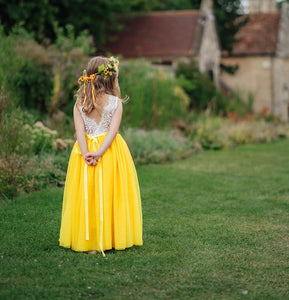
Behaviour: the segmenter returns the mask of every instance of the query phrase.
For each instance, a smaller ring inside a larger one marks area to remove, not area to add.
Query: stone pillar
[[[289,120],[289,84],[284,84],[283,87],[281,97],[283,98],[281,98],[283,106],[282,115],[282,120],[286,122],[288,122]]]
[[[280,22],[278,36],[276,51],[276,59],[275,57],[276,64],[276,68],[274,68],[274,75],[275,79],[274,86],[274,99],[276,99],[276,113],[283,121],[288,122],[289,120],[289,3],[283,3],[281,11]]]
[[[215,19],[213,12],[213,0],[202,0],[201,5],[201,13],[200,22],[202,29],[202,34],[200,34],[200,38],[201,38],[199,42],[200,46],[199,51],[199,67],[201,72],[209,72],[213,76],[213,80],[216,86],[219,87],[219,79],[220,73],[219,69],[220,57],[220,49],[219,42],[216,30]]]
[[[213,1],[211,0],[202,0],[201,5],[201,6],[200,10],[205,13],[209,11],[213,11]]]
[[[282,6],[280,19],[280,23],[278,35],[277,48],[276,53],[277,57],[279,57],[284,58],[289,57],[289,3],[283,3]]]

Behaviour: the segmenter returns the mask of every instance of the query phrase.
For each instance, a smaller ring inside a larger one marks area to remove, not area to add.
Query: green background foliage
[[[186,95],[177,84],[176,80],[172,78],[167,78],[164,73],[159,69],[155,69],[147,63],[143,61],[134,61],[121,68],[119,78],[123,97],[128,94],[130,98],[127,104],[124,104],[125,113],[123,116],[123,124],[126,128],[127,126],[148,128],[161,128],[170,127],[173,121],[186,115],[188,104],[188,99]]]

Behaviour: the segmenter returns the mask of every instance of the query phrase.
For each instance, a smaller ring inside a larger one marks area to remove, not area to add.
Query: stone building
[[[233,90],[239,92],[243,99],[247,99],[250,93],[254,98],[254,112],[268,111],[284,121],[289,121],[289,4],[283,3],[281,12],[277,11],[275,1],[268,0],[264,1],[260,1],[252,0],[249,7],[250,18],[247,24],[238,32],[237,37],[240,40],[234,44],[232,56],[223,55],[222,60],[223,64],[235,65],[239,65],[238,71],[233,75],[223,73],[221,79]]]
[[[106,46],[107,50],[114,55],[120,55],[125,59],[133,59],[143,57],[150,60],[154,64],[162,65],[168,67],[168,71],[174,69],[178,62],[194,58],[198,61],[201,72],[209,72],[215,83],[219,84],[219,74],[220,52],[219,46],[212,9],[211,1],[204,0],[200,10],[161,11],[142,14],[137,14],[127,19],[124,30],[114,34],[112,40]]]
[[[272,11],[277,11],[276,2],[276,0],[250,0],[248,4],[249,4],[249,7],[248,7],[250,15],[252,13],[260,13]]]

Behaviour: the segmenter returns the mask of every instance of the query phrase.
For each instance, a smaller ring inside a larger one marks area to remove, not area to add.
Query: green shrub
[[[188,139],[183,137],[176,133],[172,132],[154,130],[150,131],[146,131],[141,129],[130,128],[124,131],[124,137],[128,144],[133,157],[136,164],[163,163],[169,161],[178,160],[183,159],[190,156],[193,152],[193,148],[192,144]]]
[[[49,153],[53,152],[54,148],[54,141],[57,135],[57,132],[53,130],[50,130],[46,127],[40,122],[38,122],[33,125],[32,126],[28,124],[24,125],[22,131],[23,132],[27,135],[28,135],[29,139],[24,142],[23,142],[18,145],[19,149],[23,149],[28,148],[32,154],[39,154],[45,152],[45,153]]]
[[[165,77],[163,72],[154,68],[144,61],[136,61],[128,64],[128,65],[121,67],[119,76],[120,80],[120,85],[123,96],[127,94],[130,98],[129,102],[124,107],[123,124],[128,127],[159,128],[171,127],[172,121],[185,116],[189,100],[182,88],[178,86],[176,80]]]
[[[15,79],[18,93],[19,104],[24,108],[36,110],[43,113],[47,113],[49,111],[51,96],[52,98],[53,79],[53,75],[51,70],[51,66],[43,64],[36,64],[32,58],[26,58],[24,63],[19,72],[15,74]]]
[[[9,155],[14,153],[18,155],[26,155],[30,156],[44,152],[50,152],[54,151],[54,140],[57,136],[57,132],[49,129],[40,122],[35,123],[36,119],[31,113],[18,107],[8,109],[7,101],[9,101],[3,88],[0,97],[0,133],[1,131],[0,140],[0,157],[5,154],[9,156]]]
[[[67,25],[65,29],[57,28],[57,33],[56,44],[47,46],[39,45],[25,30],[20,28],[16,31],[7,36],[3,32],[2,27],[0,27],[0,86],[4,86],[9,92],[9,97],[17,104],[29,109],[36,109],[42,113],[54,113],[60,109],[72,115],[72,109],[74,102],[73,96],[77,85],[77,79],[80,75],[80,70],[83,69],[88,60],[88,55],[93,49],[90,44],[90,39],[86,31],[82,32],[79,36],[75,36],[73,27]]]
[[[9,198],[9,199],[13,198],[17,195],[19,190],[21,186],[25,185],[25,176],[23,170],[25,164],[23,157],[20,156],[14,153],[8,155],[5,154],[0,157],[0,198]]]
[[[270,122],[266,122],[265,120],[259,120],[257,121],[246,121],[235,123],[230,126],[225,127],[219,130],[219,134],[225,138],[231,140],[232,143],[236,145],[254,143],[266,143],[274,141],[282,137],[289,137],[289,126],[286,124]]]
[[[67,163],[62,164],[59,163],[59,159],[55,159],[54,154],[46,154],[38,156],[33,156],[19,155],[15,153],[9,156],[5,155],[0,158],[0,198],[7,198],[11,199],[18,195],[19,192],[26,192],[26,193],[42,189],[50,185],[63,186],[64,184],[66,173]],[[64,151],[66,163],[68,160],[68,155]]]
[[[1,55],[0,64],[0,86],[4,86],[9,93],[9,99],[16,104],[19,104],[23,107],[37,109],[42,112],[47,112],[52,93],[53,81],[51,59],[51,53],[42,46],[38,45],[25,31],[18,30],[16,33],[12,33],[6,37],[0,27],[0,51]]]
[[[214,101],[217,93],[214,83],[210,80],[208,74],[202,74],[199,70],[195,61],[191,60],[189,63],[181,62],[178,66],[176,71],[176,75],[179,83],[190,97],[190,109],[199,110],[205,110],[212,101]],[[218,105],[215,109],[219,109]]]
[[[233,95],[229,97],[218,90],[213,82],[207,73],[201,73],[195,61],[191,60],[189,63],[183,62],[179,63],[176,72],[176,77],[177,75],[179,85],[183,88],[190,98],[190,102],[189,109],[201,112],[200,111],[208,110],[216,114],[220,114],[225,115],[229,112],[234,111],[238,111],[241,115],[245,115],[252,111],[252,95],[249,95],[249,100],[247,104],[240,98],[238,94]]]
[[[74,28],[70,23],[63,28],[55,28],[56,36],[55,45],[51,45],[51,49],[55,51],[56,55],[54,56],[53,63],[54,84],[53,85],[53,94],[51,102],[51,112],[54,113],[60,109],[72,117],[73,106],[75,102],[74,97],[75,92],[78,87],[77,80],[81,74],[82,71],[85,67],[89,59],[89,55],[95,51],[91,44],[91,39],[87,30],[82,31],[76,37]]]
[[[52,182],[63,180],[62,175],[66,173],[53,164],[54,160],[53,155],[50,160],[42,160],[46,152],[54,154],[54,140],[57,133],[46,128],[40,122],[36,123],[33,115],[19,108],[14,108],[8,105],[8,98],[2,85],[0,97],[0,188],[0,198],[12,198],[16,196],[19,191],[28,191],[38,189]],[[56,177],[52,174],[58,174]],[[42,178],[40,174],[44,174]]]
[[[32,115],[26,111],[24,111],[18,107],[13,109],[10,103],[10,108],[7,103],[8,99],[3,88],[3,86],[0,97],[0,152],[0,156],[6,153],[8,156],[12,153],[18,153],[16,154],[24,153],[30,148],[23,145],[29,141],[29,133],[24,130],[23,129],[26,124],[33,125],[34,119]]]
[[[262,143],[272,142],[273,141],[283,137],[289,137],[289,125],[277,122],[267,122],[263,119],[257,120],[254,119],[250,120],[244,120],[237,122],[235,122],[229,119],[218,117],[211,117],[200,117],[198,121],[196,121],[191,129],[191,137],[194,142],[199,144],[204,149],[214,149],[231,148],[231,147],[243,144]]]

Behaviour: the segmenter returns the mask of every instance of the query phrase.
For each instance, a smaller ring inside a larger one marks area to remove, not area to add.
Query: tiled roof
[[[232,54],[236,56],[243,55],[265,55],[274,54],[276,50],[277,41],[279,25],[280,13],[278,12],[268,12],[270,13],[255,14],[251,14],[248,23],[243,27],[240,30],[236,36],[236,38],[241,40],[234,44],[233,50]]]
[[[123,31],[114,34],[114,39],[106,45],[107,50],[114,54],[120,54],[125,58],[148,57],[155,57],[160,58],[176,56],[192,56],[197,33],[199,14],[199,10],[186,10],[184,11],[174,11],[154,12],[143,14],[135,15],[131,20],[127,22]]]

